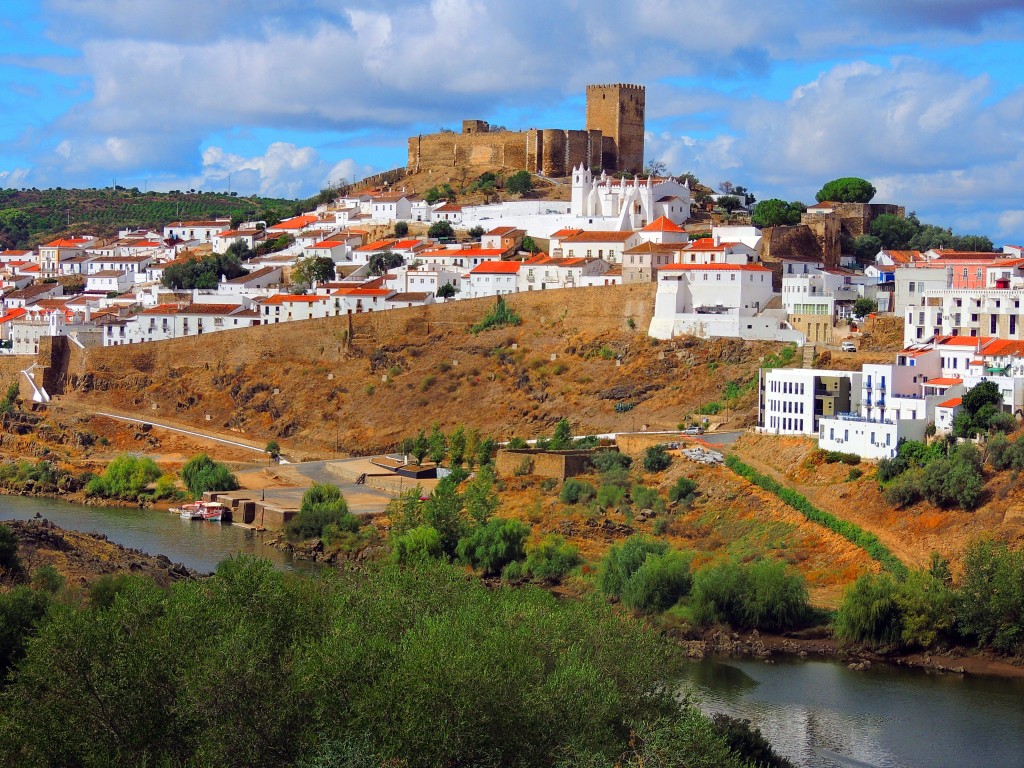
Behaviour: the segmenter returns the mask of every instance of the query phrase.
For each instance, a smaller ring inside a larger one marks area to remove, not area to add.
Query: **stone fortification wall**
[[[417,173],[423,170],[459,167],[484,166],[490,167],[527,168],[527,148],[529,132],[504,131],[491,133],[475,132],[459,134],[451,133],[441,133],[417,136],[409,138],[409,145],[407,169],[411,173]]]
[[[184,361],[208,360],[213,364],[233,366],[259,360],[292,359],[305,355],[314,358],[321,354],[336,354],[349,342],[349,316],[333,318],[260,326],[130,346],[79,349],[72,347],[69,370],[72,386],[90,371],[153,373],[177,368]],[[653,312],[655,284],[565,289],[564,300],[552,302],[550,290],[519,293],[503,297],[507,303],[522,315],[589,329],[621,328],[630,316],[639,328],[648,327]],[[428,306],[351,315],[353,345],[371,347],[384,344],[400,344],[410,339],[421,339],[441,327],[465,328],[481,319],[495,300],[491,298],[463,300]]]
[[[844,221],[839,215],[802,216],[802,224],[808,227],[817,240],[826,267],[839,267],[841,252],[841,241],[840,237]]]
[[[850,236],[855,238],[869,231],[871,223],[879,216],[885,214],[896,215],[905,218],[905,208],[894,204],[858,203],[836,203],[835,212],[842,220],[843,230]]]
[[[813,258],[821,260],[825,258],[821,244],[809,226],[801,224],[799,225],[777,226],[764,229],[758,248],[761,259],[767,267],[773,270],[773,289],[776,293],[781,290],[782,271],[779,259],[787,257],[796,257]]]

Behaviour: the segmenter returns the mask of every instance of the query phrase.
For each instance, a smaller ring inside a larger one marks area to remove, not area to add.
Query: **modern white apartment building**
[[[855,413],[860,410],[861,372],[782,368],[784,369],[762,369],[759,374],[759,430],[776,434],[817,434],[820,419],[842,413]]]

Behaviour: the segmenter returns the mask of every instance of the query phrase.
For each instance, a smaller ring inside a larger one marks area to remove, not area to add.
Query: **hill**
[[[756,419],[756,375],[765,357],[778,352],[781,345],[724,339],[705,342],[690,338],[661,342],[646,337],[655,290],[654,284],[518,294],[506,298],[522,318],[522,324],[473,334],[467,329],[489,311],[494,299],[467,300],[418,308],[345,317],[260,327],[132,347],[74,350],[68,370],[68,393],[63,400],[236,432],[257,440],[274,439],[299,455],[364,454],[393,449],[402,438],[436,422],[446,430],[462,423],[503,439],[547,434],[561,417],[569,418],[576,433],[672,429],[704,409],[712,421],[744,427]]]
[[[235,194],[172,191],[167,193],[147,192],[119,187],[115,189],[0,189],[0,246],[7,248],[30,248],[64,233],[87,233],[102,236],[116,235],[118,230],[126,228],[159,227],[178,219],[206,219],[218,217],[263,220],[272,223],[310,208],[316,200],[301,201],[258,197],[240,197]]]

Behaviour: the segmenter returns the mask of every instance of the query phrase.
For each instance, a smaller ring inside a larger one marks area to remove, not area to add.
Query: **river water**
[[[92,506],[68,503],[52,499],[0,495],[0,519],[31,519],[38,513],[60,527],[86,532],[98,532],[106,535],[113,542],[154,555],[163,554],[175,562],[201,572],[212,572],[221,560],[237,553],[250,553],[269,559],[283,569],[310,571],[321,567],[309,561],[293,559],[290,553],[261,544],[258,532],[227,524],[185,520],[163,508],[146,509]]]
[[[846,768],[850,766],[876,766],[880,768],[929,768],[947,766],[1024,767],[1024,681],[938,675],[877,665],[862,673],[849,670],[840,662],[777,659],[774,665],[751,659],[706,660],[689,664],[683,686],[706,712],[721,712],[751,720],[778,750],[796,765],[817,768]],[[0,496],[0,519],[31,519],[37,512],[63,528],[104,533],[114,542],[153,554],[162,554],[201,572],[213,571],[221,559],[240,552],[267,557],[283,569],[316,570],[316,564],[291,558],[290,554],[261,544],[255,532],[235,526],[182,519],[165,511],[85,506],[48,499]]]
[[[986,768],[1024,766],[1024,681],[935,674],[880,665],[859,673],[836,661],[780,660],[770,665],[753,659],[699,661],[688,667],[683,689],[693,693],[704,712],[720,712],[750,720],[781,754],[800,767],[843,768],[850,766],[877,766],[881,768],[927,768],[947,766],[982,766]]]

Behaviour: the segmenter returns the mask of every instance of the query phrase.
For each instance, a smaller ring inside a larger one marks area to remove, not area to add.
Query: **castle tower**
[[[639,85],[621,84],[587,85],[586,129],[601,131],[605,145],[601,164],[606,169],[639,173],[643,168],[645,117],[645,88]]]

